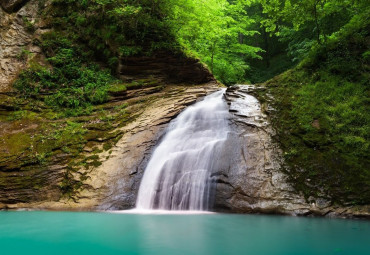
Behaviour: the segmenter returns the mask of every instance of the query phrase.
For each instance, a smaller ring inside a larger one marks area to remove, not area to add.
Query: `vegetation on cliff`
[[[303,192],[306,197],[328,197],[339,203],[366,204],[370,203],[370,182],[369,157],[370,153],[369,130],[370,117],[369,110],[369,64],[370,28],[369,24],[370,8],[367,0],[320,0],[298,1],[293,0],[247,1],[237,0],[231,1],[189,1],[185,4],[181,2],[181,7],[175,6],[177,21],[172,27],[178,27],[176,37],[185,48],[196,53],[211,69],[218,79],[228,84],[243,80],[264,81],[296,65],[293,69],[267,82],[268,89],[274,98],[273,103],[277,111],[272,114],[273,124],[277,132],[277,139],[280,143],[284,152],[286,171],[297,190]]]
[[[274,98],[273,103],[277,111],[270,114],[283,150],[287,173],[298,191],[303,192],[307,196],[329,196],[337,202],[359,204],[369,203],[369,122],[369,21],[370,12],[367,0],[268,0],[67,0],[38,1],[44,26],[51,30],[34,39],[33,44],[41,48],[43,57],[33,56],[25,49],[19,55],[19,59],[28,63],[28,68],[21,72],[13,85],[19,92],[16,97],[1,95],[0,109],[6,109],[6,114],[0,111],[0,120],[15,126],[30,122],[40,124],[37,128],[10,134],[0,145],[5,149],[0,152],[0,167],[8,171],[36,164],[42,165],[60,153],[64,153],[75,159],[70,162],[60,188],[66,195],[81,187],[81,182],[75,182],[76,164],[80,166],[100,163],[94,158],[86,159],[78,156],[88,144],[100,139],[106,141],[105,148],[91,146],[95,152],[109,148],[121,134],[106,137],[107,132],[135,117],[140,108],[134,106],[127,112],[127,104],[121,100],[129,98],[129,90],[146,87],[153,91],[163,90],[163,85],[153,76],[125,82],[119,79],[122,62],[130,57],[143,58],[154,55],[159,51],[181,53],[200,59],[210,69],[217,79],[227,85],[245,81],[262,82],[274,78],[265,84]],[[28,32],[32,33],[37,29],[31,21],[23,20]],[[22,159],[24,163],[10,164],[9,152],[14,159]],[[268,100],[268,94],[261,93],[260,100]],[[47,135],[41,134],[46,130],[54,130]],[[18,144],[21,138],[25,144]]]
[[[338,32],[325,38],[325,42],[317,43],[298,66],[265,83],[273,97],[272,104],[276,111],[271,113],[272,122],[277,132],[277,138],[283,149],[287,172],[294,186],[308,197],[329,197],[335,202],[350,204],[368,204],[370,200],[370,176],[369,163],[370,147],[369,132],[370,114],[369,107],[370,61],[369,56],[370,24],[365,13],[354,17]],[[267,99],[266,94],[262,99]]]
[[[108,96],[108,88],[118,82],[110,73],[110,71],[100,68],[97,64],[89,63],[88,59],[80,47],[74,46],[72,42],[59,33],[55,32],[43,34],[40,44],[48,62],[52,67],[42,65],[35,61],[31,61],[28,69],[22,72],[14,83],[14,87],[20,91],[25,98],[30,97],[37,99],[41,99],[48,105],[62,112],[67,116],[86,114],[91,113],[91,105],[107,102]]]

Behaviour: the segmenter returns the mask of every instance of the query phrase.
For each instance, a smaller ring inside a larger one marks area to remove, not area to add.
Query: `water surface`
[[[203,215],[168,215],[164,214],[154,215],[128,214],[53,212],[0,212],[0,254],[14,255],[19,254],[53,254],[57,255],[82,254],[100,254],[104,255],[117,254],[152,254],[156,255],[197,254],[224,255],[241,254],[261,255],[272,254],[291,255],[322,254],[336,254],[357,255],[370,254],[370,221],[312,218],[306,218],[275,216],[207,214]]]

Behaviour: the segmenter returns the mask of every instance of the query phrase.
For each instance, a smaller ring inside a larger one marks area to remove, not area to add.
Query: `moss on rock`
[[[271,106],[268,112],[277,134],[276,138],[284,152],[285,171],[289,176],[291,182],[297,190],[303,192],[307,199],[311,196],[316,197],[325,197],[339,203],[350,204],[370,204],[370,172],[369,168],[370,142],[369,132],[370,112],[368,101],[369,95],[369,61],[364,61],[362,56],[368,46],[369,37],[357,37],[351,34],[340,39],[340,43],[334,41],[320,49],[315,51],[303,62],[297,67],[263,84],[269,89],[257,92],[259,98]]]

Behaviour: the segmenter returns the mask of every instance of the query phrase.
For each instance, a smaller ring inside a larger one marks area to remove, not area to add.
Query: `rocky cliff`
[[[0,207],[11,209],[22,208],[28,208],[70,210],[113,210],[134,208],[137,192],[144,169],[149,158],[153,147],[161,136],[169,121],[179,114],[185,107],[193,103],[210,92],[217,90],[219,85],[215,83],[209,83],[196,86],[183,86],[179,85],[166,87],[163,91],[134,97],[130,100],[151,100],[151,104],[143,105],[136,105],[131,107],[144,107],[129,123],[106,132],[119,139],[105,151],[103,147],[112,141],[112,137],[106,136],[94,137],[88,140],[78,158],[82,156],[87,162],[99,164],[88,164],[87,168],[83,167],[73,172],[74,180],[78,180],[82,186],[71,197],[61,196],[59,183],[63,181],[64,175],[68,169],[68,164],[72,160],[66,155],[60,155],[55,157],[67,157],[63,160],[57,161],[52,160],[42,167],[41,172],[47,176],[47,186],[37,188],[30,186],[15,186],[9,180],[20,175],[28,179],[39,180],[40,175],[31,175],[32,171],[26,169],[14,170],[7,178],[3,174],[2,178],[9,179],[7,184],[2,185],[0,191],[1,202]],[[24,184],[24,180],[20,180],[19,184]],[[23,196],[29,194],[28,200]],[[103,149],[97,151],[96,146]],[[84,176],[82,182],[80,176]],[[137,89],[136,93],[142,92]],[[93,129],[99,128],[96,125]],[[49,193],[49,197],[44,196]]]
[[[110,92],[108,101],[94,107],[90,114],[76,117],[58,118],[44,105],[32,99],[23,100],[12,87],[12,83],[22,69],[27,67],[31,59],[41,62],[45,61],[37,42],[43,33],[50,30],[39,16],[39,4],[48,2],[32,0],[28,1],[0,0],[0,209],[8,209],[95,210],[112,210],[129,209],[134,207],[141,177],[154,147],[160,140],[168,123],[186,107],[220,87],[209,72],[199,61],[169,52],[160,51],[150,56],[132,57],[120,59],[117,72],[122,81],[131,83],[127,90],[116,88]],[[253,96],[256,90],[265,89],[252,86],[236,86],[228,89],[225,98],[230,106],[232,132],[224,149],[224,157],[217,159],[225,166],[223,171],[215,173],[217,184],[215,206],[216,211],[239,213],[278,213],[282,214],[369,217],[369,207],[340,207],[321,197],[307,199],[293,189],[282,170],[281,151],[274,138],[275,134],[271,126],[268,113],[274,110],[266,104],[262,104]]]
[[[198,61],[168,52],[157,53],[150,57],[137,57],[121,60],[119,74],[126,83],[118,86],[109,92],[108,102],[94,106],[88,115],[61,118],[41,101],[36,98],[23,98],[12,85],[20,72],[34,62],[45,64],[45,58],[39,44],[41,35],[50,30],[40,15],[40,11],[48,1],[32,1],[0,1],[0,180],[0,208],[10,209],[27,208],[92,210],[97,209],[119,209],[133,207],[140,177],[148,154],[168,122],[173,118],[185,107],[219,87],[212,75]]]
[[[267,90],[263,87],[239,85],[228,88],[225,97],[230,107],[232,132],[228,146],[225,150],[231,157],[230,167],[218,175],[215,210],[239,213],[274,213],[294,215],[312,215],[342,217],[370,217],[370,206],[354,207],[349,206],[345,207],[335,205],[323,197],[314,197],[304,198],[303,194],[299,194],[292,187],[283,171],[282,153],[275,138],[276,135],[269,120],[269,113],[275,110],[266,103],[262,105],[254,96],[257,90]]]
[[[39,8],[39,1],[30,1],[30,4],[24,5],[27,1],[5,0],[1,0],[0,4],[2,8],[0,8],[0,84],[0,92],[8,92],[12,90],[10,85],[20,70],[27,65],[27,58],[31,53],[36,55],[42,51],[39,47],[32,43],[33,39],[37,38],[43,31],[38,12]]]
[[[186,57],[182,54],[178,53],[174,53],[167,51],[159,51],[150,56],[132,57],[128,57],[120,59],[120,63],[118,67],[121,78],[125,79],[129,79],[132,77],[146,77],[151,76],[162,77],[164,80],[175,83],[185,83],[200,84],[214,79],[212,75],[198,60]]]

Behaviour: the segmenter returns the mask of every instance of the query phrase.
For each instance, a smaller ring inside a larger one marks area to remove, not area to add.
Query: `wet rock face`
[[[297,193],[287,181],[287,176],[281,170],[282,152],[272,138],[275,134],[267,116],[264,112],[274,111],[268,108],[263,111],[258,100],[252,96],[255,89],[266,89],[245,85],[239,85],[228,88],[225,97],[230,107],[229,110],[231,114],[230,124],[232,129],[228,144],[224,150],[231,156],[228,168],[218,174],[215,204],[215,210],[240,213],[274,213],[296,215],[314,215],[342,217],[370,217],[369,207],[357,208],[342,208],[338,206],[333,206],[330,201],[320,198],[311,198],[309,204],[301,195]]]
[[[210,93],[219,89],[217,85],[212,83],[201,88],[189,87],[183,92],[177,96],[170,98],[165,98],[157,101],[140,116],[136,121],[125,127],[125,134],[114,148],[110,159],[104,162],[102,166],[98,168],[96,172],[98,175],[92,177],[91,185],[103,191],[105,195],[98,203],[99,210],[118,210],[134,208],[136,201],[140,183],[149,160],[156,144],[158,144],[164,134],[169,122],[188,106]]]
[[[230,106],[232,134],[230,136],[230,145],[228,150],[232,151],[232,161],[228,170],[223,173],[217,186],[216,199],[216,210],[228,210],[234,212],[268,212],[303,214],[306,213],[309,207],[303,198],[293,192],[295,191],[286,183],[284,175],[279,171],[280,165],[279,160],[281,153],[278,147],[273,143],[272,139],[273,131],[269,123],[267,116],[262,112],[260,102],[250,94],[254,87],[252,86],[236,86],[228,89],[225,96]]]
[[[143,173],[154,147],[161,138],[169,122],[188,106],[210,93],[220,89],[217,83],[188,86],[169,85],[162,91],[150,91],[146,88],[129,91],[137,97],[125,99],[112,98],[112,100],[125,100],[129,105],[125,110],[136,113],[132,120],[123,126],[117,126],[111,130],[105,132],[112,134],[120,134],[119,141],[108,150],[104,149],[103,143],[109,141],[107,136],[87,138],[102,150],[98,153],[94,153],[91,146],[86,145],[80,156],[85,159],[91,156],[97,157],[102,164],[80,169],[76,176],[76,180],[80,180],[78,175],[86,173],[86,178],[83,182],[83,188],[73,195],[73,199],[61,196],[60,185],[64,179],[64,174],[68,168],[68,164],[72,159],[65,153],[54,154],[44,165],[32,164],[18,166],[13,162],[26,162],[24,154],[20,147],[20,152],[5,151],[8,147],[3,146],[2,139],[5,135],[0,132],[0,209],[18,209],[23,208],[65,210],[109,210],[130,209],[135,207],[136,198]],[[0,121],[1,131],[10,132],[18,132],[27,131],[25,126],[18,127],[22,130],[15,130],[14,126],[8,126]],[[109,102],[103,106],[105,110],[121,104],[113,102]],[[140,105],[139,101],[148,102]],[[85,120],[90,123],[89,119]]]
[[[3,9],[7,12],[10,13],[18,11],[28,0],[0,0],[0,4]]]

